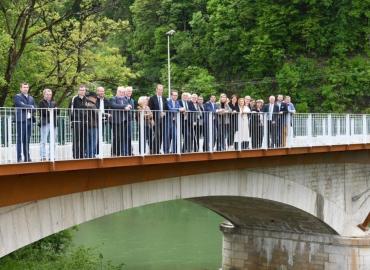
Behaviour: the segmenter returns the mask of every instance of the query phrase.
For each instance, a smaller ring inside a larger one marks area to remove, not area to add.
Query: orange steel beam
[[[369,144],[362,145],[352,145],[308,147],[285,149],[237,151],[232,152],[198,153],[193,154],[175,155],[146,156],[98,159],[59,161],[53,163],[28,163],[5,165],[0,165],[0,207],[74,193],[115,186],[167,178],[239,169],[250,168],[307,164],[348,162],[370,163]]]
[[[338,152],[353,151],[370,150],[370,144],[355,144],[351,145],[322,146],[308,147],[287,148],[277,149],[264,149],[241,151],[232,151],[208,153],[199,153],[176,155],[171,154],[167,155],[140,156],[126,157],[113,157],[101,159],[89,159],[75,160],[57,161],[53,163],[49,162],[22,163],[12,164],[6,164],[0,165],[0,177],[3,176],[28,174],[54,172],[81,170],[86,170],[100,168],[108,168],[125,167],[149,165],[179,163],[185,163],[197,161],[226,160],[244,158],[250,158],[293,155],[321,153]]]

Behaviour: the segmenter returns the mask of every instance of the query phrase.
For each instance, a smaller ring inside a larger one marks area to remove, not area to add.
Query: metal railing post
[[[181,153],[181,127],[180,116],[180,112],[176,112],[176,153],[180,155]]]
[[[49,108],[50,125],[50,129],[49,138],[50,136],[49,143],[49,147],[50,161],[53,162],[55,161],[55,143],[56,145],[55,138],[55,129],[54,116],[54,112],[55,114],[54,108],[50,109]]]
[[[312,114],[308,114],[308,117],[306,122],[307,132],[308,139],[309,143],[308,141],[309,146],[312,146],[313,144],[312,139],[313,141],[312,132]]]
[[[350,115],[348,114],[346,114],[346,127],[345,125],[346,129],[346,133],[345,131],[347,143],[349,142],[350,130]]]
[[[363,114],[362,117],[362,131],[363,139],[363,143],[366,143],[367,141],[367,118],[366,114]]]
[[[214,114],[213,112],[209,112],[209,116],[208,114],[209,120],[209,143],[208,141],[209,145],[209,152],[212,153],[213,151],[213,143],[214,139],[213,128],[214,125],[213,120],[213,114]]]
[[[98,152],[97,154],[99,158],[103,158],[103,112],[104,111],[100,110],[98,112],[98,146]],[[102,100],[101,102],[103,102]]]
[[[268,149],[268,142],[269,138],[268,129],[268,123],[267,119],[268,115],[269,114],[265,113],[263,115],[263,126],[264,130],[263,133],[262,148],[264,149]]]
[[[140,133],[139,144],[140,154],[141,156],[145,156],[145,143],[146,145],[145,138],[145,121],[144,116],[145,112],[143,111],[138,111],[139,115],[139,121]]]
[[[10,114],[7,118],[7,146],[10,147],[12,146],[12,118]]]
[[[291,125],[292,121],[292,117],[293,117],[292,113],[287,113],[286,122],[286,126],[287,132],[286,130],[287,135],[286,146],[290,148],[292,145],[292,127]]]
[[[330,137],[332,136],[332,118],[331,114],[328,114],[328,133],[327,131],[328,137]]]

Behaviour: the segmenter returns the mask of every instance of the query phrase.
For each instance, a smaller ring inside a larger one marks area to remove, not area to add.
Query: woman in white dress
[[[249,104],[245,104],[245,99],[243,98],[239,98],[238,103],[239,107],[238,124],[238,130],[235,134],[235,149],[239,149],[240,145],[242,150],[250,148],[249,147],[250,138],[249,125],[249,114],[251,111]]]

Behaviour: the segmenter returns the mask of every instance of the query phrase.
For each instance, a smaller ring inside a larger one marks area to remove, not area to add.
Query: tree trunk
[[[0,86],[0,107],[3,107],[5,103],[6,98],[9,92],[9,86],[10,85],[6,84],[2,86]]]

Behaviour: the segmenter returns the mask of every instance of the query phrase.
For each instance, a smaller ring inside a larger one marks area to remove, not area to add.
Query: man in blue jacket
[[[177,153],[177,132],[181,132],[177,129],[177,116],[180,112],[184,112],[185,108],[181,107],[179,101],[177,100],[178,98],[178,92],[174,90],[171,90],[171,97],[167,102],[167,106],[169,111],[167,116],[166,133],[167,139],[165,140],[164,149],[164,153],[169,153],[171,144],[172,144],[172,148],[171,149],[172,153]]]
[[[29,150],[30,137],[31,137],[34,110],[36,107],[33,97],[28,95],[29,89],[29,83],[21,83],[20,88],[20,93],[14,96],[14,104],[16,108],[16,122],[17,144],[17,161],[22,163],[22,145],[23,147],[23,156],[26,163],[31,161]]]
[[[219,104],[216,104],[216,96],[212,95],[209,101],[205,103],[204,108],[205,113],[204,116],[204,121],[203,125],[204,129],[204,137],[203,150],[204,152],[208,152],[212,150],[215,144],[216,138],[217,132],[216,134],[217,128],[216,130],[217,125],[216,112],[219,107]],[[210,132],[210,127],[212,127],[212,132]]]

